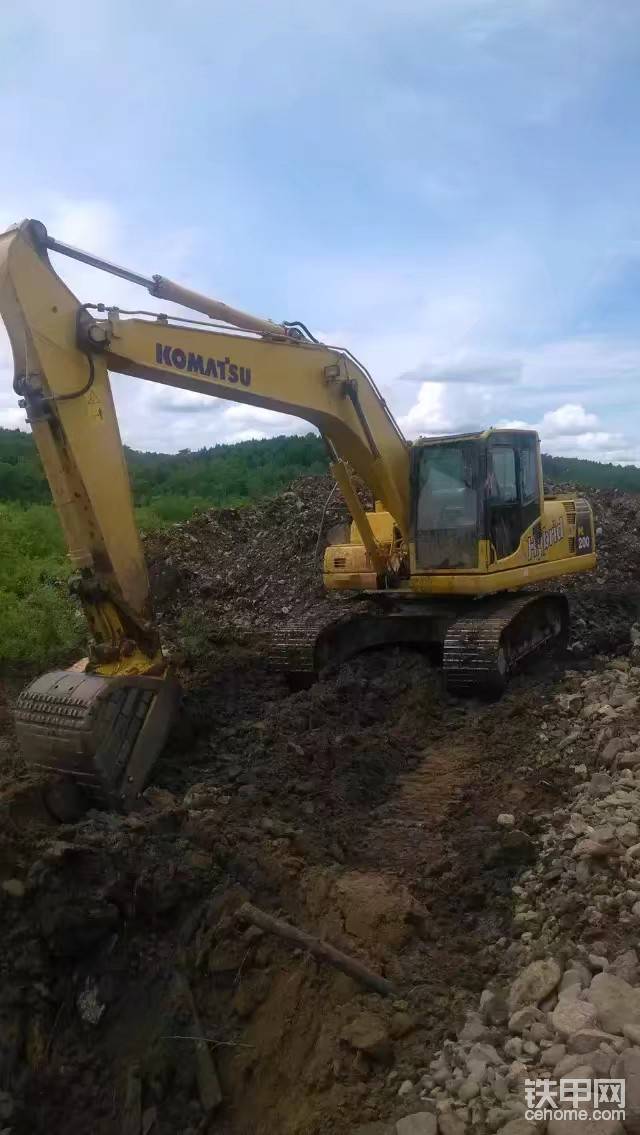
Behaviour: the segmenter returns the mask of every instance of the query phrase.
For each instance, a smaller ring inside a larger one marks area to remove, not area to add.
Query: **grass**
[[[79,606],[68,594],[70,568],[58,519],[52,506],[38,504],[23,506],[14,502],[0,502],[0,667],[6,671],[30,666],[43,668],[62,663],[75,653],[82,654],[86,644],[86,626]],[[148,532],[191,517],[195,510],[206,505],[203,499],[167,496],[135,509],[141,532]]]

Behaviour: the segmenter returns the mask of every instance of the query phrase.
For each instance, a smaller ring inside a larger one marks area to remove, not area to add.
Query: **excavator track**
[[[458,619],[450,627],[443,643],[443,667],[446,687],[450,693],[459,696],[498,697],[524,660],[541,651],[554,641],[562,641],[568,631],[568,604],[564,595],[527,593],[477,605],[477,609]]]
[[[326,613],[303,623],[290,624],[265,636],[259,652],[262,659],[270,667],[298,679],[311,679],[328,667],[337,666],[369,649],[398,646],[426,647],[441,644],[447,627],[455,614],[443,605],[433,606],[405,600],[393,602],[385,608],[376,600],[356,600],[335,605],[333,618]]]
[[[348,614],[338,610],[333,617],[327,616],[327,612],[304,622],[292,623],[265,634],[254,640],[261,659],[269,668],[293,677],[302,678],[306,676],[310,679],[316,676],[320,669],[332,661],[328,656],[324,657],[320,647],[324,637],[328,632],[348,623],[358,614],[363,614],[367,609],[365,604],[358,604],[359,611],[351,607]]]
[[[471,602],[462,609],[427,608],[409,602],[385,614],[374,604],[363,603],[332,619],[325,615],[305,623],[290,625],[264,637],[258,652],[267,666],[298,680],[311,679],[327,666],[337,665],[371,647],[387,645],[441,646],[444,677],[447,690],[457,696],[499,697],[523,661],[566,636],[568,629],[568,606],[566,598],[559,594],[520,593],[512,596]]]
[[[261,661],[271,669],[287,674],[314,674],[316,670],[315,661],[315,647],[318,635],[326,623],[326,618],[321,624],[297,625],[279,630],[270,635],[261,636],[256,642]]]

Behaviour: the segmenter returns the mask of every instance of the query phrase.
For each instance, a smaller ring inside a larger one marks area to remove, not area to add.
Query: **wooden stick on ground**
[[[140,1068],[138,1064],[132,1064],[127,1070],[125,1097],[122,1115],[121,1135],[140,1135],[142,1114],[141,1101],[141,1089]]]
[[[249,903],[243,903],[236,913],[239,919],[253,924],[268,932],[292,942],[310,952],[313,956],[329,963],[363,984],[385,996],[394,996],[395,992],[390,982],[370,970],[357,960],[347,955],[330,944],[307,933],[290,924],[272,916]]]
[[[221,1103],[223,1098],[215,1064],[207,1042],[204,1035],[189,982],[183,974],[178,974],[178,981],[185,1000],[192,1016],[194,1037],[199,1038],[194,1042],[196,1061],[196,1070],[199,1093],[202,1106],[207,1115],[218,1107]]]

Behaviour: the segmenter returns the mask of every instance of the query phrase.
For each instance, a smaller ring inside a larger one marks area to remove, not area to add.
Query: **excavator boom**
[[[352,509],[374,579],[385,576],[389,553],[379,542],[352,486],[351,469],[360,475],[384,504],[403,539],[409,536],[409,448],[369,375],[347,352],[318,343],[299,325],[283,325],[254,317],[159,277],[143,277],[50,238],[41,222],[28,221],[0,235],[0,310],[10,336],[15,366],[14,388],[23,401],[62,525],[73,569],[72,586],[83,607],[91,633],[89,658],[70,671],[58,671],[38,679],[20,696],[17,723],[24,753],[31,762],[69,775],[99,796],[128,807],[139,792],[166,737],[177,695],[153,622],[148,579],[109,380],[109,371],[303,417],[319,428],[329,448],[332,468]],[[47,251],[59,252],[146,287],[154,296],[189,307],[225,324],[212,328],[162,315],[125,318],[117,309],[82,305],[53,270]]]

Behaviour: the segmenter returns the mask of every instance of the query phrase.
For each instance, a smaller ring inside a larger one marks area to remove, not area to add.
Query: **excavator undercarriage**
[[[476,601],[464,600],[440,601],[408,600],[388,592],[379,594],[366,603],[356,599],[357,611],[329,621],[324,618],[305,625],[292,627],[264,637],[259,653],[269,666],[296,679],[314,679],[324,670],[338,666],[367,650],[403,646],[429,650],[442,667],[446,690],[452,695],[487,699],[500,696],[524,662],[552,645],[562,646],[566,641],[569,623],[569,609],[566,597],[560,594],[528,592]]]
[[[475,602],[464,600],[447,604],[397,598],[385,593],[368,602],[356,601],[357,609],[327,622],[326,616],[309,623],[253,638],[252,644],[261,663],[288,676],[295,685],[311,683],[324,671],[339,666],[367,650],[404,646],[429,650],[441,662],[446,690],[456,697],[498,698],[524,662],[552,644],[565,642],[568,628],[568,603],[563,595],[527,593]],[[16,725],[19,742],[31,765],[56,774],[80,789],[87,804],[130,810],[146,783],[157,755],[163,746],[179,703],[179,684],[169,676],[108,678],[78,670],[58,670],[39,677],[21,693],[16,706]],[[46,798],[50,810],[62,820],[75,805],[75,796],[56,785]]]

